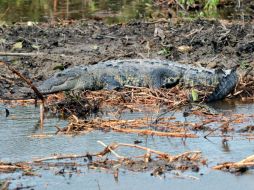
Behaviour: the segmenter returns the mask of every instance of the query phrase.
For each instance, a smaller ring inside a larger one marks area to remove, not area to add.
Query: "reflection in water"
[[[208,167],[203,167],[199,173],[194,174],[199,180],[176,179],[166,175],[164,180],[150,176],[150,173],[136,173],[120,170],[118,183],[115,182],[113,174],[109,172],[86,171],[86,167],[81,168],[84,172],[69,178],[68,176],[64,177],[55,174],[54,170],[44,171],[36,171],[44,177],[36,177],[31,180],[31,177],[22,177],[18,180],[12,182],[12,188],[21,181],[24,185],[36,185],[35,189],[44,189],[47,183],[49,189],[97,189],[99,184],[103,187],[112,187],[109,189],[155,189],[159,186],[163,189],[168,189],[169,186],[175,189],[188,189],[203,190],[204,186],[211,189],[223,189],[238,190],[240,185],[244,185],[246,190],[254,187],[251,178],[253,178],[253,174],[238,177],[221,172],[211,172],[210,168],[220,162],[229,161],[237,161],[253,154],[253,142],[237,138],[224,140],[220,137],[210,137],[209,140],[202,138],[203,134],[200,134],[200,138],[192,139],[188,139],[183,143],[182,139],[177,138],[155,137],[151,137],[139,136],[135,134],[121,134],[111,132],[107,133],[95,131],[85,135],[75,136],[74,137],[57,135],[49,138],[31,138],[30,135],[42,132],[35,126],[39,119],[39,110],[33,106],[27,107],[17,107],[9,107],[11,113],[9,117],[5,118],[5,111],[0,111],[0,160],[9,161],[21,161],[25,160],[29,161],[34,158],[51,156],[56,153],[67,154],[83,154],[86,152],[99,152],[103,147],[99,146],[97,142],[99,140],[107,144],[114,142],[131,143],[135,141],[141,141],[140,145],[171,154],[178,154],[186,151],[201,150],[204,158],[208,160]],[[55,118],[48,117],[45,122],[44,133],[52,133],[56,131],[55,125],[63,127],[68,122]],[[249,108],[253,110],[254,105],[247,104],[235,106],[232,110],[235,113],[249,113]],[[136,150],[130,149],[126,150],[118,150],[120,155],[127,156],[142,154]],[[134,113],[129,113],[122,118],[134,119],[142,115]],[[179,120],[184,121],[182,113],[177,112],[173,115]],[[191,115],[186,118],[190,121],[195,119]],[[4,106],[0,103],[0,110],[4,110]],[[0,174],[0,180],[7,176]],[[232,186],[225,185],[225,179]],[[230,140],[230,148],[227,141]],[[98,184],[94,181],[98,179]],[[135,187],[132,186],[135,182]]]
[[[222,150],[225,152],[230,152],[229,143],[228,145],[228,140],[227,139],[223,139],[222,142]]]
[[[50,21],[66,20],[73,19],[83,19],[91,17],[101,18],[99,19],[107,18],[107,22],[113,22],[126,21],[134,18],[138,18],[149,17],[154,10],[151,4],[151,0],[88,0],[30,0],[22,1],[8,0],[0,1],[0,20],[10,22],[41,21],[45,22]]]
[[[249,15],[251,16],[253,12],[249,10],[237,10],[233,4],[231,7],[220,8],[211,12],[191,12],[188,16],[187,12],[180,9],[174,11],[165,7],[161,8],[153,6],[154,2],[153,0],[27,0],[23,1],[17,0],[0,0],[0,21],[15,22],[36,21],[43,22],[74,19],[84,19],[89,18],[102,19],[109,23],[124,22],[134,19],[160,17],[168,17],[170,11],[174,15],[185,15],[190,17],[199,17],[201,13],[208,17],[228,19],[242,19]]]

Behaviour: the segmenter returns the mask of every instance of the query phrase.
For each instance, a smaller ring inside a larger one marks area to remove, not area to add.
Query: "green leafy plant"
[[[162,55],[167,56],[171,55],[171,52],[169,48],[162,48],[158,53],[158,55]]]
[[[248,69],[250,66],[247,62],[243,61],[240,63],[240,68],[243,69]]]
[[[208,0],[205,5],[204,9],[207,10],[213,10],[217,9],[217,5],[219,4],[219,0]]]
[[[194,102],[199,100],[198,92],[194,89],[192,89],[191,93],[192,99]]]
[[[203,5],[205,10],[215,10],[217,8],[217,4],[218,5],[220,0],[197,0],[199,1],[191,0],[179,0],[179,3],[184,6],[191,6],[195,4],[195,3],[199,3]]]

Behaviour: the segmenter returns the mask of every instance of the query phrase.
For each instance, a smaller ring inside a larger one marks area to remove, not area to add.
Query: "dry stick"
[[[223,124],[210,131],[208,134],[204,135],[204,138],[206,138],[211,134],[221,128],[226,124],[228,123],[227,121],[227,123],[223,123]]]
[[[35,56],[42,55],[46,55],[48,54],[42,53],[19,53],[5,52],[0,52],[0,56]]]
[[[8,190],[10,188],[8,188],[10,184],[10,182],[9,181],[5,181],[1,186],[0,190]]]
[[[218,165],[213,167],[213,169],[217,170],[221,170],[225,168],[238,168],[243,167],[254,166],[254,162],[239,163],[237,162],[235,163],[226,163]]]
[[[254,155],[250,155],[252,156],[249,156],[246,158],[238,162],[232,163],[233,162],[228,163],[224,163],[213,167],[213,169],[220,170],[224,168],[237,168],[241,167],[254,166]]]
[[[0,163],[0,171],[4,171],[13,170],[11,171],[19,169],[26,170],[31,169],[30,167],[24,164],[20,163],[12,163],[14,164],[10,163]]]
[[[206,138],[211,134],[220,128],[220,126],[216,128],[210,131],[210,132],[203,136],[205,138]]]
[[[43,101],[40,105],[40,127],[43,128],[44,124],[44,103]]]
[[[66,154],[68,155],[58,155],[44,158],[33,160],[33,162],[39,162],[53,160],[65,159],[72,158],[78,158],[87,157],[87,154],[82,155],[68,154],[70,155]]]
[[[189,152],[185,152],[181,154],[174,156],[173,160],[176,160],[182,157],[184,157],[191,154],[201,154],[201,151],[187,151]]]
[[[214,132],[221,128],[221,126],[219,126],[214,129],[210,131],[210,132],[203,136],[205,138],[206,138]]]
[[[0,171],[6,171],[10,170],[23,169],[19,166],[13,165],[7,165],[3,164],[5,165],[1,164],[0,165]]]
[[[250,162],[254,162],[254,155],[250,155],[252,156],[249,156],[246,158],[238,162],[239,163],[245,163]]]
[[[123,143],[115,143],[114,146],[114,148],[117,148],[121,146],[130,147],[141,149],[149,152],[152,153],[156,154],[162,157],[173,158],[173,157],[166,153],[150,149],[150,148],[143,147],[138,145]],[[40,162],[52,160],[66,159],[71,158],[80,158],[89,156],[87,155],[89,154],[79,155],[71,154],[67,154],[65,155],[57,155],[49,157],[33,160],[33,162]],[[104,146],[106,146],[106,148],[102,151],[98,153],[90,154],[89,155],[92,156],[100,156],[102,153],[105,154],[105,152],[108,153],[109,151],[111,152],[117,157],[120,158],[125,158],[121,156],[120,156],[111,149],[112,144],[111,144],[107,146],[102,142],[100,141],[96,141],[98,142]],[[108,151],[104,151],[106,150],[110,150]]]
[[[110,152],[111,152],[118,158],[122,159],[125,157],[121,156],[115,152],[115,151],[110,148],[110,146],[108,146],[104,143],[101,141],[97,141],[97,142],[110,150]]]
[[[133,144],[123,143],[114,143],[107,146],[101,141],[96,141],[106,147],[104,150],[98,153],[91,154],[77,155],[72,154],[68,155],[57,155],[49,157],[38,159],[37,159],[32,162],[40,162],[52,160],[67,159],[74,158],[78,158],[87,157],[88,155],[93,156],[103,156],[108,153],[111,152],[117,157],[121,159],[125,158],[124,157],[119,155],[113,151],[110,147],[114,146],[114,149],[121,147],[119,146],[126,147],[130,147],[140,149],[146,151],[150,154],[151,153],[156,154],[160,157],[163,158],[168,159],[171,161],[173,161],[178,159],[181,157],[186,156],[190,154],[198,154],[201,152],[199,151],[193,151],[187,152],[174,156],[164,152],[158,151],[145,147]]]
[[[6,63],[2,62],[7,65],[8,69],[10,70],[17,75],[31,87],[34,92],[35,92],[39,99],[41,99],[41,100],[43,103],[44,105],[44,98],[43,96],[38,89],[34,86],[30,80],[26,78],[20,73],[16,70]]]
[[[149,130],[132,129],[125,128],[125,129],[120,128],[111,126],[109,127],[116,131],[120,132],[131,133],[135,133],[144,135],[148,135],[165,136],[170,137],[187,138],[198,138],[198,136],[194,134],[190,134],[186,133],[184,134],[180,133],[164,132]]]
[[[140,149],[144,150],[148,152],[148,150],[151,154],[152,153],[156,154],[163,157],[167,156],[165,157],[171,158],[172,156],[166,153],[159,151],[154,150],[149,148],[137,145],[125,143],[117,143],[118,147],[119,146],[131,147]]]
[[[19,76],[22,80],[26,82],[35,93],[40,100],[41,98],[42,104],[40,106],[40,124],[41,128],[43,127],[44,115],[44,98],[43,96],[37,88],[33,85],[31,81],[24,76],[19,72],[13,68],[8,64],[4,62],[1,63],[5,63],[3,64],[7,65],[8,69],[12,71],[15,74]]]

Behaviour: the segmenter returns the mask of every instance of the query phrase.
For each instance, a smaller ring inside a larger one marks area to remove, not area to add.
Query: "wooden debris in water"
[[[200,136],[192,132],[202,131],[205,132],[204,137],[206,138],[210,137],[219,136],[225,137],[230,135],[234,135],[234,132],[236,132],[240,135],[242,130],[237,130],[238,125],[242,126],[246,119],[248,122],[248,117],[242,114],[231,114],[229,118],[224,116],[223,114],[212,115],[208,115],[202,111],[196,111],[191,114],[198,115],[199,119],[197,121],[193,122],[185,120],[181,122],[172,117],[172,114],[160,114],[156,118],[143,116],[142,118],[137,118],[133,120],[123,119],[105,119],[97,118],[81,119],[74,115],[69,118],[69,123],[66,127],[62,128],[57,127],[57,134],[63,134],[74,135],[88,133],[94,130],[100,130],[106,132],[115,131],[113,132],[128,133],[133,133],[141,135],[154,136],[174,137],[183,138],[196,138]]]
[[[218,170],[228,171],[232,173],[243,173],[248,170],[249,167],[254,167],[254,155],[250,155],[252,156],[249,156],[242,160],[237,162],[226,162],[213,167],[213,169]]]
[[[7,172],[7,173],[16,171],[17,170],[30,171],[32,168],[28,163],[24,162],[13,163],[7,162],[1,162],[0,160],[0,172]]]
[[[153,170],[158,167],[162,167],[164,172],[170,172],[172,169],[177,170],[186,170],[194,167],[198,167],[198,165],[202,165],[203,161],[200,151],[193,151],[185,152],[181,154],[177,155],[173,155],[163,152],[156,150],[151,149],[146,147],[133,144],[121,143],[113,143],[106,145],[100,141],[98,142],[106,148],[98,152],[94,153],[89,153],[77,155],[72,154],[60,155],[56,155],[48,157],[37,159],[33,161],[38,166],[42,166],[46,163],[53,167],[55,164],[56,168],[61,162],[58,160],[66,160],[62,163],[68,165],[68,159],[70,159],[73,163],[73,159],[87,158],[89,161],[87,164],[90,169],[111,170],[113,173],[116,180],[118,177],[118,168],[123,168],[132,171],[140,172],[145,171],[149,171]],[[127,156],[119,155],[116,151],[122,147],[127,147],[133,149],[137,149],[145,151],[143,155],[131,156]],[[116,158],[111,160],[109,154],[113,154]],[[167,169],[168,165],[172,166],[171,170]],[[59,162],[55,162],[56,159]],[[78,166],[78,163],[75,165]]]
[[[83,120],[78,118],[73,114],[69,119],[69,125],[61,129],[59,127],[57,133],[60,134],[80,134],[87,133],[94,130],[111,131],[119,132],[124,133],[134,133],[142,135],[159,136],[173,137],[184,138],[197,138],[198,136],[187,131],[186,130],[185,125],[189,123],[183,123],[170,121],[171,118],[164,118],[159,122],[153,123],[148,121],[147,118],[143,118],[132,120],[123,120],[117,119],[119,120],[113,119],[109,120],[97,119]],[[152,127],[154,129],[151,129],[151,125]]]
[[[102,108],[113,107],[117,107],[121,110],[127,109],[133,111],[140,110],[139,106],[148,106],[152,107],[155,105],[164,105],[172,109],[176,109],[188,103],[188,98],[185,90],[175,87],[171,89],[160,89],[138,88],[133,87],[132,89],[126,88],[120,91],[108,91],[104,90],[96,91],[88,91],[82,92],[78,94],[69,94],[65,97],[59,96],[61,97],[58,102],[51,105],[49,107],[53,112],[66,115],[76,115],[80,117],[85,117],[90,115],[93,113],[98,113]]]

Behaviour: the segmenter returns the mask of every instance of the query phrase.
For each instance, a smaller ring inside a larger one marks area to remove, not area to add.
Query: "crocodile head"
[[[42,83],[38,88],[39,91],[43,94],[49,94],[58,92],[62,91],[66,91],[75,89],[77,83],[81,74],[81,72],[80,70],[72,69],[66,69],[68,70],[61,71],[55,74],[51,77]]]

